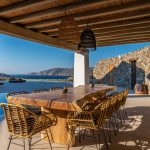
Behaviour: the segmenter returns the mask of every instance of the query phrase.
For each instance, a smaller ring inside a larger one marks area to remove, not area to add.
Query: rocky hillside
[[[30,74],[35,75],[43,75],[58,76],[73,76],[73,68],[53,68],[43,71],[30,73]],[[94,67],[90,67],[90,76],[92,74],[93,68]]]
[[[10,78],[10,76],[6,74],[2,73],[0,73],[0,80],[2,80]]]

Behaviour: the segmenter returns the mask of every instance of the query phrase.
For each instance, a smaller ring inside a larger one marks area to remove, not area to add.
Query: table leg
[[[51,130],[52,136],[49,132],[50,140],[51,138],[53,142],[56,143],[66,145],[70,144],[68,145],[73,146],[75,143],[75,135],[73,135],[71,136],[68,131],[66,126],[67,122],[67,116],[68,112],[67,111],[59,110],[53,110],[55,109],[51,110],[53,109],[49,110],[44,108],[42,108],[42,111],[46,112],[51,111],[54,116],[56,116],[56,125],[55,125],[51,127]]]

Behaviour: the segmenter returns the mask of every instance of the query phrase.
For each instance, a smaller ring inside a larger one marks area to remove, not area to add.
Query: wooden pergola
[[[84,30],[89,20],[89,25],[94,32],[96,36],[97,46],[101,46],[119,44],[150,41],[149,39],[150,29],[150,0],[0,0],[0,32],[17,36],[25,38],[31,40],[43,43],[61,47],[74,50],[77,48],[77,43],[72,43],[70,38],[67,38],[66,41],[61,41],[57,40],[58,30],[59,25],[62,19],[65,14],[65,9],[67,9],[68,14],[73,15],[77,21],[79,26],[80,32]]]
[[[38,42],[53,46],[54,46],[76,51],[78,46],[78,42],[71,40],[71,33],[67,35],[66,40],[61,40],[57,39],[58,31],[59,26],[62,19],[65,15],[65,11],[67,10],[67,14],[72,15],[78,23],[80,33],[85,29],[88,23],[89,27],[94,31],[96,38],[97,46],[102,46],[131,43],[142,42],[150,41],[150,0],[0,0],[0,32],[2,33],[11,35]]]

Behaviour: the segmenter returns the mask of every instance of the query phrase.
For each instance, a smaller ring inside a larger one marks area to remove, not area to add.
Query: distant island
[[[21,78],[17,78],[13,77],[9,79],[9,82],[12,83],[23,83],[27,81]]]
[[[0,80],[9,80],[7,79],[11,78],[11,76],[3,73],[0,73]]]
[[[31,75],[42,75],[57,76],[73,76],[73,73],[74,69],[72,68],[50,68],[52,69],[48,69],[43,71],[37,72],[33,72],[29,74]],[[90,70],[89,75],[91,76],[93,73],[93,67],[90,67]]]

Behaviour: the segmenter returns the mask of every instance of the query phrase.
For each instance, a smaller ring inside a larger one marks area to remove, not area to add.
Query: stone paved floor
[[[112,134],[112,144],[108,146],[110,150],[150,150],[150,96],[145,96],[129,95],[126,105],[128,114],[128,119],[125,125],[121,127],[117,136],[114,136],[114,134]],[[5,120],[3,120],[0,124],[0,150],[6,150],[7,145],[8,143],[8,139],[9,135],[7,131]],[[96,149],[94,143],[90,138],[87,138],[84,140],[84,145],[88,145],[83,149],[88,150],[92,150]],[[35,148],[34,146],[34,150],[46,150],[50,149],[48,143],[44,142],[39,143]],[[54,148],[54,150],[64,150],[68,148],[64,146],[56,144],[52,144]],[[77,150],[81,149],[81,146],[83,143],[77,143],[75,147],[69,148],[72,150]],[[23,148],[12,144],[10,150],[23,150]],[[101,141],[101,149],[105,149],[104,144],[103,146],[103,141]],[[21,144],[23,142],[20,140],[16,141]],[[36,138],[40,137],[40,135],[38,135],[34,138]],[[26,140],[26,145],[27,145],[27,141]],[[28,146],[25,148],[28,149]]]

